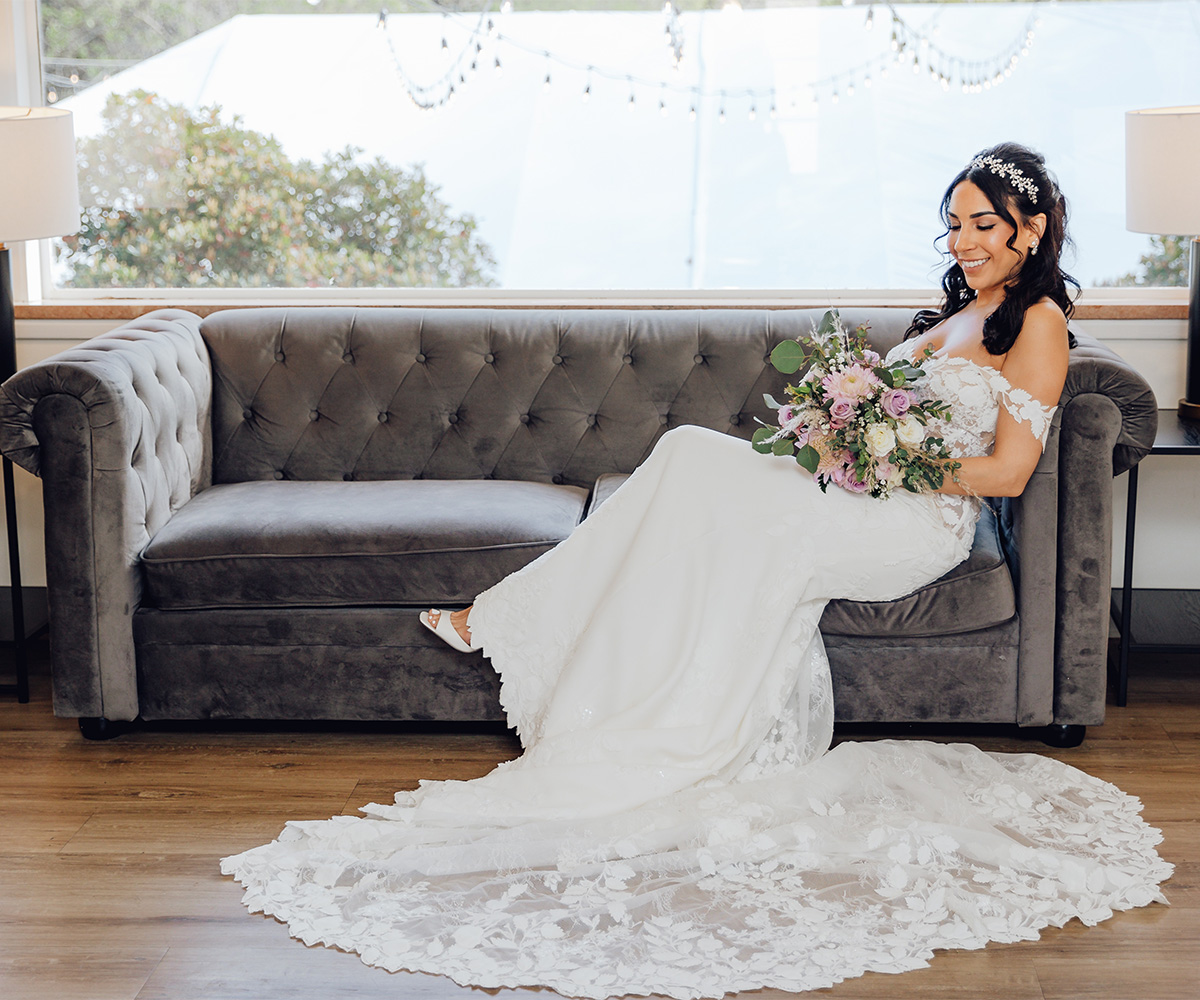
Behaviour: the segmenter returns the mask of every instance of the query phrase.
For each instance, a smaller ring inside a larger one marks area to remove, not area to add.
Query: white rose
[[[886,423],[877,422],[869,425],[865,435],[867,445],[873,455],[880,458],[886,455],[894,448],[896,441],[896,435]]]
[[[925,428],[918,419],[911,415],[907,415],[898,422],[896,429],[896,436],[900,442],[907,447],[915,447],[923,441],[925,436]]]

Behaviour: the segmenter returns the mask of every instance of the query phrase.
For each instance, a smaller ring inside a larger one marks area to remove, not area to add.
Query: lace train
[[[1160,834],[1142,821],[1137,800],[1073,768],[1035,755],[991,755],[969,746],[887,742],[843,744],[797,772],[691,789],[629,813],[582,822],[544,821],[513,828],[464,827],[434,832],[391,811],[390,817],[290,823],[277,842],[223,861],[223,870],[246,885],[246,906],[276,915],[301,941],[357,951],[364,962],[391,970],[423,970],[482,987],[548,986],[566,995],[593,998],[635,993],[690,998],[765,987],[797,991],[824,987],[867,971],[899,972],[926,965],[935,950],[1035,939],[1041,928],[1077,918],[1091,925],[1118,910],[1164,900],[1156,885],[1172,871],[1153,851]]]

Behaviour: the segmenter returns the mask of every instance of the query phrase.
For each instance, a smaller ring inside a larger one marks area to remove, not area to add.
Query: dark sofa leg
[[[78,721],[81,733],[88,740],[107,740],[121,735],[125,730],[119,723],[115,723],[103,717],[80,717]]]
[[[1083,742],[1086,732],[1086,726],[1063,724],[1044,727],[1040,734],[1042,741],[1051,747],[1060,748],[1073,748],[1078,746]]]

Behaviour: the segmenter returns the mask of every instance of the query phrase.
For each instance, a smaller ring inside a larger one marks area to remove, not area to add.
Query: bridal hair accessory
[[[1036,256],[1039,246],[1039,241],[1036,237],[1031,240],[1029,250],[1030,256]]]
[[[1013,163],[991,155],[977,157],[971,161],[969,169],[984,167],[994,174],[1008,181],[1011,186],[1027,195],[1031,203],[1036,205],[1039,187]]]
[[[799,384],[786,386],[787,402],[782,404],[764,394],[767,405],[778,412],[778,427],[764,424],[752,436],[751,444],[759,453],[794,457],[825,492],[830,482],[851,492],[887,498],[896,487],[916,494],[939,489],[947,472],[953,477],[960,466],[929,421],[950,419],[950,407],[939,399],[921,399],[909,386],[925,375],[921,365],[934,353],[930,346],[918,360],[903,358],[888,363],[866,345],[866,324],[860,326],[852,336],[845,331],[836,310],[828,310],[809,338],[783,341],[771,352],[770,361],[777,370],[790,375],[809,365]]]

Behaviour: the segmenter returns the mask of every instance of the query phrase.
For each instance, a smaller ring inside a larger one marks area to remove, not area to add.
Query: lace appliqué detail
[[[940,399],[950,405],[951,419],[931,421],[931,428],[941,435],[956,456],[967,457],[989,455],[994,447],[999,410],[1002,406],[1017,422],[1026,425],[1041,447],[1045,448],[1057,406],[1047,407],[1025,390],[1013,387],[1000,371],[965,358],[934,356],[923,364],[926,376],[915,385],[920,397]],[[976,497],[947,494],[930,494],[943,522],[969,547],[980,511],[980,500]],[[903,357],[912,358],[913,340],[901,342],[888,353],[888,360]]]

